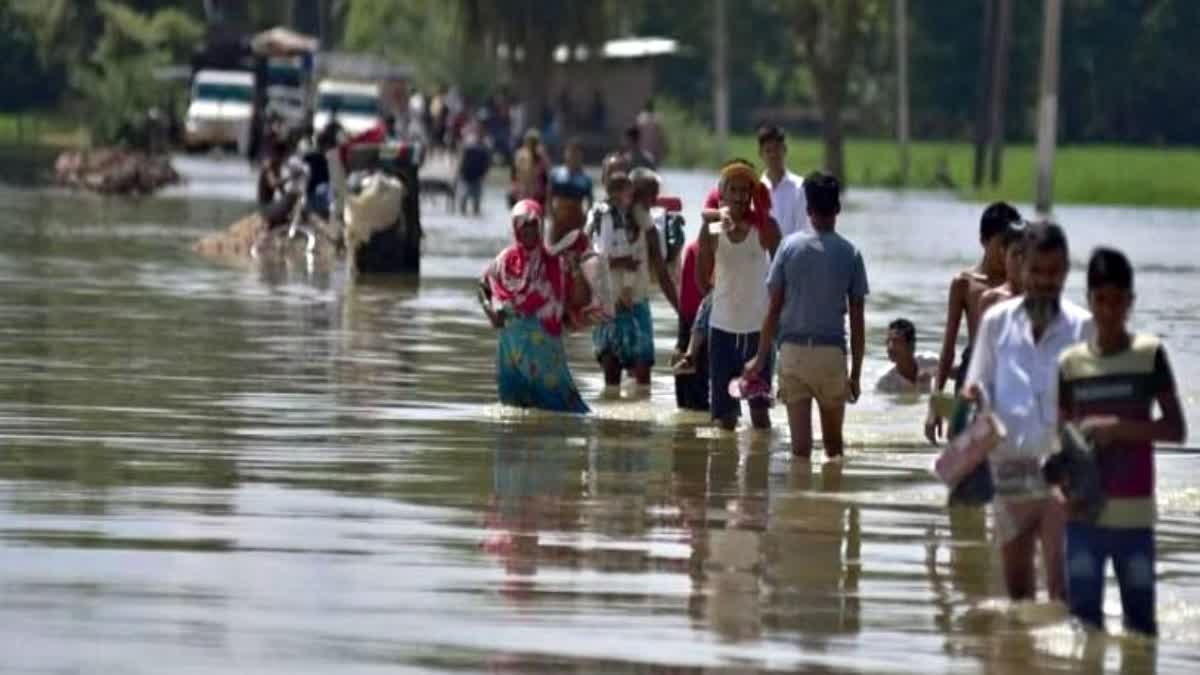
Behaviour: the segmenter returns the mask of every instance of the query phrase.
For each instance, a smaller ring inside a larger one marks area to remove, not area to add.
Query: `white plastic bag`
[[[358,194],[347,194],[344,218],[348,242],[366,242],[376,232],[386,229],[396,223],[402,213],[405,188],[400,179],[377,172],[363,178],[361,189]]]

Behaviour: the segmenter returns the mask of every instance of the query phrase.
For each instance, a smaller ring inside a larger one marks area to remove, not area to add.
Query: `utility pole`
[[[975,120],[973,186],[977,189],[983,186],[986,148],[989,137],[989,121],[991,86],[991,59],[993,52],[993,40],[995,20],[995,0],[984,0],[983,24],[981,34],[980,65],[977,78],[977,102]]]
[[[717,142],[717,163],[723,162],[726,157],[729,132],[729,101],[727,27],[726,0],[714,0],[714,31],[713,35],[714,47],[713,73],[714,85],[713,91],[714,119]]]
[[[1037,153],[1038,167],[1036,191],[1036,210],[1040,215],[1047,216],[1051,213],[1053,202],[1053,184],[1056,143],[1059,69],[1059,51],[1061,32],[1062,0],[1044,0],[1044,19],[1041,52],[1040,81],[1040,96],[1037,135]]]
[[[1005,121],[1006,97],[1009,74],[1009,46],[1011,38],[1011,21],[1012,7],[1011,0],[997,0],[996,13],[995,34],[993,43],[994,49],[992,57],[991,107],[989,128],[991,161],[990,170],[990,181],[993,186],[998,186],[1001,180],[1002,156],[1005,139]]]
[[[899,157],[899,169],[901,185],[908,185],[910,162],[909,75],[908,70],[909,62],[908,31],[907,0],[895,0],[895,20],[897,75],[897,133]]]
[[[331,0],[319,0],[318,13],[318,35],[320,48],[323,50],[329,50],[331,42],[330,38],[332,17],[331,16]]]

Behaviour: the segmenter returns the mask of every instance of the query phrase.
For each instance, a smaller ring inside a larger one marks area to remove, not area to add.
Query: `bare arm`
[[[936,394],[943,390],[954,361],[956,343],[962,316],[966,308],[966,297],[969,286],[969,281],[960,275],[951,282],[947,307],[947,316],[943,344],[932,392]],[[925,421],[924,430],[925,436],[930,443],[936,444],[943,431],[943,420],[937,413],[935,408],[931,405]]]
[[[777,221],[773,217],[768,217],[766,226],[761,229],[760,234],[760,242],[773,259],[782,239],[782,234]]]
[[[477,292],[477,296],[483,311],[494,328],[499,328],[503,326],[504,322],[503,313],[495,310],[492,306],[492,295],[490,285],[485,275],[480,281]]]
[[[1118,431],[1117,440],[1127,442],[1149,441],[1154,442],[1183,443],[1188,433],[1181,405],[1175,390],[1162,392],[1156,399],[1162,413],[1160,417],[1150,422],[1124,422]]]
[[[662,291],[667,300],[672,307],[678,314],[678,299],[675,285],[671,277],[660,248],[660,243],[657,233],[653,230],[647,230],[643,234],[647,241],[647,245],[649,262],[656,276]]]
[[[761,328],[760,337],[757,354],[747,365],[745,369],[745,374],[760,374],[765,362],[757,355],[769,354],[773,350],[775,340],[784,303],[784,286],[780,286],[770,291],[768,312]]]
[[[934,391],[939,392],[943,390],[954,363],[957,340],[963,314],[967,308],[966,299],[968,288],[968,282],[964,277],[958,276],[951,283],[948,296],[946,324],[938,368],[934,384]]]
[[[696,270],[697,276],[697,283],[700,288],[707,290],[711,288],[711,281],[715,264],[715,250],[718,244],[717,238],[708,232],[707,228],[703,228],[700,239],[699,253]]]
[[[849,317],[851,361],[850,376],[851,384],[852,402],[857,400],[860,390],[861,373],[865,350],[865,301],[861,298],[849,300]]]

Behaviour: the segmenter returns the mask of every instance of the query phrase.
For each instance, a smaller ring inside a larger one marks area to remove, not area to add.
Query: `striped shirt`
[[[1061,354],[1059,373],[1059,405],[1065,416],[1075,422],[1091,416],[1111,416],[1130,421],[1151,421],[1153,403],[1159,395],[1175,391],[1174,379],[1161,342],[1153,336],[1134,335],[1128,349],[1112,354],[1101,354],[1091,341],[1079,343]],[[1106,503],[1097,522],[1098,526],[1118,528],[1139,528],[1152,526],[1155,518],[1153,443],[1146,441],[1101,448],[1096,452]]]

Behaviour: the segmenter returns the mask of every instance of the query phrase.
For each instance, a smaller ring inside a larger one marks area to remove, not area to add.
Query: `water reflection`
[[[787,432],[713,434],[704,417],[675,413],[670,378],[660,377],[648,395],[599,402],[602,382],[586,335],[568,339],[569,357],[595,415],[581,418],[507,409],[495,404],[494,335],[478,315],[473,278],[506,238],[503,221],[466,221],[430,212],[425,275],[416,280],[355,279],[298,264],[229,269],[191,257],[189,241],[244,214],[247,204],[195,198],[206,179],[234,188],[216,168],[169,198],[134,203],[0,187],[0,282],[0,539],[4,672],[140,671],[166,661],[199,672],[390,672],[400,669],[513,672],[1020,672],[1193,672],[1200,661],[1200,533],[1195,455],[1160,452],[1159,594],[1162,638],[1152,650],[1127,637],[1091,638],[1041,607],[1019,608],[1004,603],[982,511],[945,511],[945,492],[926,472],[932,451],[919,441],[919,405],[868,395],[851,413],[847,431],[853,450],[846,464],[798,464],[786,456]],[[907,315],[931,341],[944,314],[945,272],[977,254],[977,207],[939,198],[855,193],[845,223],[848,236],[863,245],[882,293],[867,311],[872,346],[893,315]],[[1073,250],[1109,239],[1152,263],[1139,277],[1139,324],[1169,340],[1184,396],[1194,403],[1200,351],[1191,297],[1200,280],[1186,257],[1195,247],[1194,215],[1160,214],[1149,225],[1158,235],[1128,240],[1130,213],[1104,211],[1122,227],[1075,225]],[[711,177],[672,173],[673,190],[699,200]],[[660,357],[670,349],[669,309],[657,305]],[[1109,625],[1120,625],[1115,586],[1109,586]],[[868,349],[867,373],[886,367],[880,350]]]
[[[504,571],[504,579],[499,592],[513,601],[529,600],[533,596],[540,562],[562,563],[562,556],[555,556],[553,542],[542,541],[543,530],[549,534],[577,529],[579,500],[566,495],[568,461],[571,456],[561,445],[561,438],[556,444],[550,436],[526,434],[515,428],[506,428],[497,435],[493,463],[493,486],[485,522],[486,536],[480,548],[500,562]]]
[[[772,621],[773,627],[795,631],[805,636],[805,644],[820,645],[822,635],[859,632],[860,628],[861,606],[859,583],[863,570],[860,509],[841,498],[844,466],[842,462],[826,462],[816,471],[806,462],[789,463],[771,500],[770,553],[771,571],[769,593],[774,611]]]
[[[938,609],[936,623],[940,629],[947,632],[964,629],[960,622],[969,622],[975,615],[960,616],[963,607],[970,607],[987,597],[1002,594],[1003,588],[997,575],[999,564],[996,551],[988,539],[986,509],[959,506],[948,508],[948,530],[943,534],[938,526],[932,524],[927,531],[925,563],[934,601]]]

